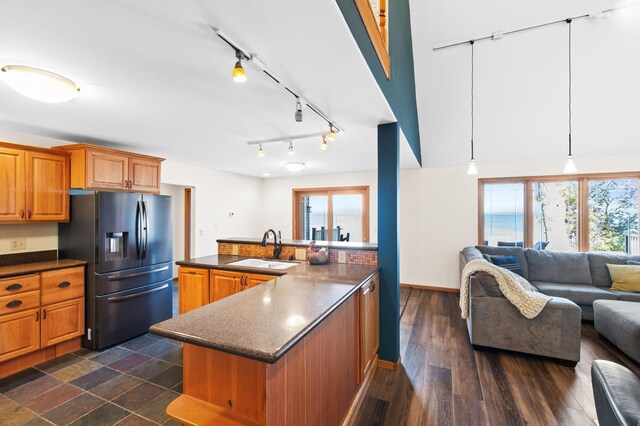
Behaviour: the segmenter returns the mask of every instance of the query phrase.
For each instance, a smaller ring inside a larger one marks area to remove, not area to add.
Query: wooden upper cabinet
[[[25,159],[25,152],[21,150],[0,146],[0,222],[18,222],[24,220],[26,216],[25,207],[25,175],[24,171]]]
[[[161,163],[165,159],[86,144],[76,144],[56,147],[53,149],[71,152],[71,188],[157,193],[160,193],[161,169]]]
[[[37,152],[26,152],[26,198],[27,220],[34,221],[47,221],[60,222],[69,220],[69,164],[68,157],[57,154],[49,154]]]
[[[0,222],[63,222],[69,220],[69,154],[26,146],[4,143],[0,143]]]

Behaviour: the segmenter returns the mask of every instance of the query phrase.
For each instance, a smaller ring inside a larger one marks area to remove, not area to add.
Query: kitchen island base
[[[167,415],[183,424],[196,425],[218,424],[279,425],[299,425],[303,424],[338,425],[347,417],[361,387],[360,362],[359,309],[358,292],[351,296],[275,363],[271,364],[236,355],[186,343],[183,350],[184,393],[167,407]],[[374,372],[369,370],[368,378]]]

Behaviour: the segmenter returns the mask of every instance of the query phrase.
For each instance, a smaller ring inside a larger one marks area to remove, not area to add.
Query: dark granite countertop
[[[325,247],[333,249],[356,250],[361,250],[378,251],[378,246],[374,243],[352,242],[340,241],[316,241],[316,247]],[[262,242],[262,238],[246,238],[240,237],[238,238],[226,238],[217,240],[218,243],[243,244],[259,244]],[[293,240],[283,239],[282,244],[286,246],[307,247],[310,245],[310,240]],[[273,238],[268,239],[268,245],[273,245]]]
[[[283,271],[287,275],[277,276],[273,280],[233,295],[221,300],[152,326],[149,332],[185,342],[250,358],[267,363],[274,363],[364,284],[378,270],[378,266],[331,263],[326,265],[311,265],[305,262]],[[177,262],[179,265],[250,272],[269,273],[265,269],[255,268],[224,267],[227,263],[243,259],[247,257],[224,255],[217,255]]]
[[[0,267],[0,278],[12,277],[15,276],[41,272],[45,271],[54,270],[86,265],[86,261],[67,259],[59,259],[55,260],[27,263]]]

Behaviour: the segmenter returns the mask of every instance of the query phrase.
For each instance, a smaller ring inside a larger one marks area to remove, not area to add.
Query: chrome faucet
[[[268,229],[264,234],[262,239],[261,246],[266,247],[267,243],[267,239],[270,233],[273,233],[274,241],[274,247],[273,258],[277,260],[282,250],[281,232],[279,230],[277,235],[273,229]],[[280,241],[277,241],[279,237]]]

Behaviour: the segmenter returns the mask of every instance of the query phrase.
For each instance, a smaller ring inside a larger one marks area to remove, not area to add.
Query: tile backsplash
[[[329,258],[331,263],[342,263],[372,265],[377,265],[377,251],[373,250],[358,250],[336,249],[329,249]],[[269,245],[264,247],[258,244],[218,243],[218,254],[235,255],[262,258],[270,258],[273,254],[273,245]],[[296,249],[300,250],[300,247],[284,245],[279,258],[285,260],[296,259]]]

